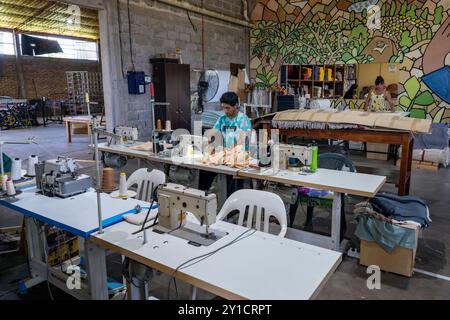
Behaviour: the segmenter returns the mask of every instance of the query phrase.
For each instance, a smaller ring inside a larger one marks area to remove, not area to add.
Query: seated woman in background
[[[366,98],[365,109],[366,111],[391,112],[395,112],[395,107],[394,109],[395,104],[390,94],[386,89],[384,83],[384,79],[380,76],[378,76],[375,81],[375,87],[372,87]]]
[[[344,99],[355,99],[356,97],[356,90],[358,86],[357,84],[352,84],[348,91],[344,94]]]

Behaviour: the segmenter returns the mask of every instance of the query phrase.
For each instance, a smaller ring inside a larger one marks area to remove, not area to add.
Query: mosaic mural
[[[264,87],[277,86],[279,70],[283,64],[346,64],[380,62],[400,62],[400,77],[398,103],[397,109],[411,112],[411,116],[419,118],[431,118],[435,122],[450,122],[450,0],[418,1],[371,0],[363,1],[337,0],[311,0],[307,1],[287,0],[258,0],[251,17],[256,26],[251,32],[251,75],[257,86]],[[349,101],[351,107],[362,108],[360,103]],[[343,101],[334,101],[333,105],[338,108]]]

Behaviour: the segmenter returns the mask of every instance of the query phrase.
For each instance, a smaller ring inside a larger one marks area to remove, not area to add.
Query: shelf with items
[[[331,99],[343,97],[346,91],[352,84],[357,83],[356,76],[356,65],[347,65],[319,64],[315,65],[311,64],[301,64],[297,65],[283,65],[281,73],[281,79],[280,83],[285,86],[289,85],[290,87],[297,88],[299,93],[309,94],[310,98],[327,98]]]

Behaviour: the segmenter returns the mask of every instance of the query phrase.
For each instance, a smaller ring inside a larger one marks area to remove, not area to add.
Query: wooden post
[[[67,121],[65,121],[66,127],[66,132],[67,142],[70,143],[71,143],[71,125],[70,121],[65,120]]]

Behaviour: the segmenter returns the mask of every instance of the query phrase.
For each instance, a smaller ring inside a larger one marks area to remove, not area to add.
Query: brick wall
[[[0,58],[0,96],[6,96],[17,97],[18,91],[18,83],[16,79],[15,62],[13,57],[1,55]]]
[[[22,61],[27,97],[28,100],[45,96],[51,99],[65,99],[67,96],[66,78],[65,71],[82,71],[99,72],[99,63],[94,61],[63,59],[57,59],[33,57],[23,57]],[[0,95],[10,96],[16,98],[18,94],[18,82],[16,76],[16,71],[15,58],[12,56],[3,56],[3,63],[0,63],[0,67],[3,69],[0,73]]]

